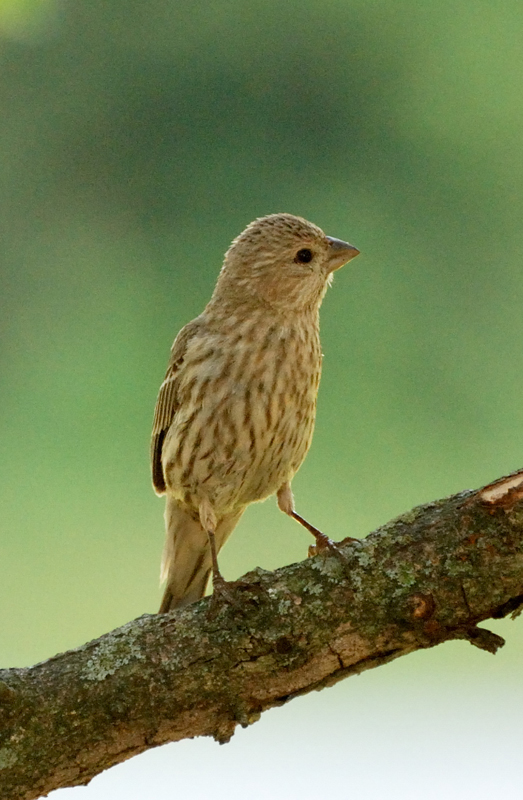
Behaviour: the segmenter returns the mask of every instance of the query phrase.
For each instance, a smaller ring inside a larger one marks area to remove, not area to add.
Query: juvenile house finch
[[[330,540],[296,513],[290,484],[311,445],[322,357],[319,335],[319,308],[334,271],[360,253],[352,244],[326,236],[319,227],[301,218],[283,212],[255,220],[230,244],[212,298],[201,315],[186,325],[174,340],[167,372],[156,403],[152,441],[152,475],[155,492],[166,495],[166,537],[161,570],[162,579],[167,581],[160,614],[202,598],[212,570],[214,593],[226,593],[226,585],[218,569],[217,555],[248,505],[276,493],[279,508],[305,526],[316,538],[319,545],[329,546]]]

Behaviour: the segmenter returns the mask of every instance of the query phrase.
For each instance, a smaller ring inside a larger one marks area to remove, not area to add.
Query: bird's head
[[[332,273],[357,255],[359,251],[348,243],[328,236],[317,226],[300,217],[285,213],[279,213],[256,219],[233,241],[226,254],[216,289],[219,295],[234,295],[235,301],[260,302],[281,310],[297,310],[318,307],[332,278]]]

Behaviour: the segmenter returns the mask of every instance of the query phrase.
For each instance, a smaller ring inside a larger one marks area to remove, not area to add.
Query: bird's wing
[[[189,341],[195,336],[201,324],[199,318],[191,322],[180,331],[172,345],[170,359],[165,378],[160,388],[155,407],[151,445],[151,462],[153,486],[157,494],[164,494],[166,490],[161,458],[164,438],[174,418],[178,408],[178,387],[180,373]]]

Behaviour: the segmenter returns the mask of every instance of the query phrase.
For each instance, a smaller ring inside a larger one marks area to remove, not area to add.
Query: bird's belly
[[[303,381],[303,385],[289,384],[282,372],[280,381],[249,384],[236,383],[231,391],[219,393],[207,398],[200,409],[189,408],[184,417],[178,416],[168,433],[163,449],[163,461],[168,491],[185,504],[196,510],[204,497],[208,499],[218,513],[225,513],[270,496],[295,474],[305,457],[311,442],[314,424],[317,383],[319,379]]]
[[[289,399],[285,405],[276,408],[276,403],[272,402],[272,416],[270,411],[271,407],[271,399],[267,400],[265,407],[261,406],[258,411],[258,445],[256,455],[249,466],[242,488],[242,502],[249,503],[261,500],[275,493],[286,481],[290,481],[301,465],[310,446],[314,426],[315,408],[314,397],[310,402],[298,404]]]

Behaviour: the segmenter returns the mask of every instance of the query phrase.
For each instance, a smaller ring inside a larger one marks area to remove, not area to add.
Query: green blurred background
[[[523,465],[522,235],[523,201],[523,5],[517,0],[472,2],[356,0],[216,0],[212,3],[184,0],[0,0],[0,180],[2,255],[0,269],[1,657],[2,666],[26,665],[95,637],[159,605],[158,572],[163,538],[163,505],[150,488],[148,450],[152,412],[174,334],[208,301],[228,242],[254,217],[283,210],[306,216],[332,235],[355,242],[363,255],[339,273],[321,308],[324,367],[314,444],[294,484],[298,510],[335,538],[367,532],[414,505],[487,482]],[[188,789],[196,800],[211,791],[202,764],[214,775],[213,796],[252,797],[308,798],[331,789],[343,798],[420,797],[522,798],[523,778],[509,754],[520,734],[522,627],[502,621],[490,626],[508,637],[507,647],[494,659],[460,642],[421,653],[270,714],[223,749],[210,742],[185,743],[147,754],[96,779],[88,790],[65,790],[59,797],[141,798]],[[269,569],[306,557],[308,536],[269,501],[248,511],[221,557],[224,574],[232,579],[257,565]],[[258,795],[250,783],[254,774],[261,781]]]

